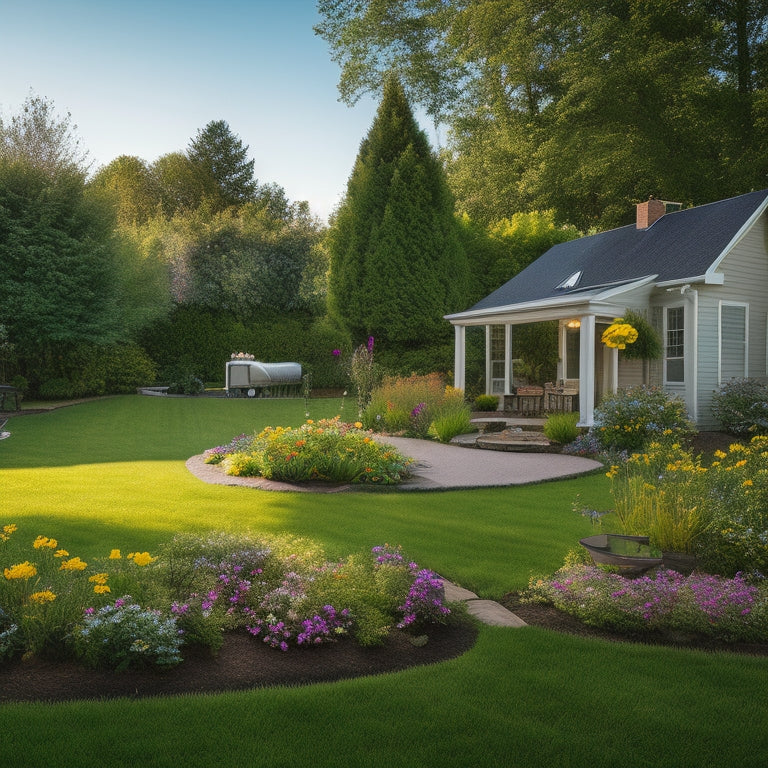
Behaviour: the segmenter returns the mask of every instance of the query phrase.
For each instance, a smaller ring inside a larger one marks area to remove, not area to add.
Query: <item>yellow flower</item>
[[[74,557],[70,559],[63,561],[60,567],[60,570],[71,571],[82,571],[87,567],[87,563],[83,561],[78,557]]]
[[[363,426],[363,425],[360,421],[356,421],[354,424],[354,425],[357,429],[361,429]]]
[[[151,557],[148,552],[136,553],[129,553],[128,558],[133,560],[136,565],[141,566],[145,566],[153,562],[156,558]]]
[[[714,453],[715,457],[719,459],[725,458],[727,454],[723,451],[718,449]]]
[[[746,487],[751,486],[753,485],[753,481],[750,479],[746,479],[742,484],[742,486]]]
[[[17,530],[17,526],[14,524],[8,524],[4,526],[1,533],[0,531],[0,541],[5,542],[9,540],[11,534]]]
[[[33,593],[29,596],[31,601],[41,605],[47,603],[52,602],[56,599],[56,595],[52,591],[48,590],[44,590]]]
[[[88,578],[89,582],[95,583],[101,585],[105,585],[108,578],[108,573],[100,573],[92,575]]]
[[[94,593],[99,594],[106,594],[111,592],[110,586],[103,584],[98,584],[94,586]]]
[[[7,580],[20,579],[27,579],[37,575],[37,571],[36,566],[26,561],[23,563],[17,564],[4,569],[4,575]]]
[[[46,537],[41,535],[37,537],[33,543],[33,548],[37,549],[44,548],[56,549],[58,544],[57,540]]]
[[[54,554],[55,557],[65,557],[69,556],[69,552],[67,550],[63,549],[58,549]]]
[[[109,556],[109,559],[121,559],[121,554],[120,549],[112,549]]]

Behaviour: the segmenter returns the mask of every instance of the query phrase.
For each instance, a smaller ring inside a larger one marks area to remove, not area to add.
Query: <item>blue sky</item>
[[[365,97],[353,109],[338,102],[339,67],[331,60],[326,43],[311,30],[318,19],[314,0],[0,0],[0,113],[6,119],[17,112],[31,91],[54,102],[60,116],[69,112],[96,168],[123,154],[136,155],[149,162],[168,152],[184,150],[193,136],[211,120],[223,119],[250,149],[259,181],[281,184],[290,200],[308,200],[314,213],[325,219],[344,193],[357,152],[374,119],[377,101]]]

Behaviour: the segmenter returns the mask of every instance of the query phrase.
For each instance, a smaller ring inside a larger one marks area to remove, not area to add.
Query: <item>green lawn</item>
[[[768,659],[591,641],[558,635],[538,628],[506,629],[483,627],[476,648],[457,660],[401,673],[311,687],[149,700],[3,706],[0,765],[9,766],[315,766],[763,766],[768,749]],[[318,540],[333,557],[383,543],[400,544],[413,559],[487,598],[525,585],[531,575],[552,572],[577,540],[590,532],[589,522],[572,511],[573,504],[609,507],[607,480],[601,475],[522,488],[426,493],[371,492],[336,494],[270,493],[251,489],[204,485],[185,470],[184,459],[235,435],[271,424],[298,424],[305,418],[305,401],[149,398],[132,396],[101,400],[10,420],[11,438],[0,442],[0,524],[17,523],[20,534],[55,536],[66,549],[86,557],[105,556],[111,548],[151,551],[177,531],[219,529],[293,533]],[[316,400],[309,403],[311,418],[336,415],[340,401]]]

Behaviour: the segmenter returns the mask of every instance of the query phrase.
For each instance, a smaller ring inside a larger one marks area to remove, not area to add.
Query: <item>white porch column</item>
[[[455,350],[454,373],[454,386],[456,389],[465,390],[465,382],[466,334],[466,330],[465,326],[457,325],[454,326],[455,332]]]
[[[510,395],[513,379],[512,334],[512,326],[509,324],[505,324],[505,364],[504,369],[505,373],[504,392],[505,395]],[[503,397],[501,400],[503,409]]]
[[[579,385],[579,407],[580,411],[579,426],[590,427],[594,424],[595,380],[595,315],[586,315],[581,317],[580,334]]]
[[[486,394],[492,394],[492,372],[491,349],[491,325],[485,325],[485,360],[486,364],[485,369]]]

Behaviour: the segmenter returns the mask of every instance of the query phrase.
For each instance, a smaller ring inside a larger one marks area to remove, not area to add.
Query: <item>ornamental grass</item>
[[[432,438],[447,443],[454,435],[471,431],[471,410],[464,400],[463,392],[447,385],[440,374],[414,375],[406,377],[388,377],[372,392],[370,401],[361,418],[366,427],[381,432],[425,439]]]
[[[651,443],[644,452],[634,454],[623,464],[613,465],[607,474],[611,481],[614,507],[622,532],[635,535],[649,535],[651,545],[662,551],[684,552],[696,556],[700,567],[710,572],[728,576],[741,572],[755,579],[768,577],[768,437],[758,435],[748,445],[733,443],[727,452],[717,451],[709,466],[678,443]]]

